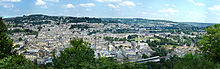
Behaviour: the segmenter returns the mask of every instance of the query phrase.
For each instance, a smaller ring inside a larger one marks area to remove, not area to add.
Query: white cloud
[[[45,4],[47,3],[42,0],[37,0],[35,3],[35,5],[47,5]]]
[[[118,9],[122,6],[126,6],[130,8],[135,7],[137,5],[132,1],[123,1],[123,2],[115,4],[108,4],[108,7],[113,8],[117,10],[120,10]],[[112,0],[112,1],[113,1],[114,0]],[[118,1],[119,1],[120,0],[118,0]]]
[[[202,3],[198,3],[193,0],[187,0],[196,6],[204,6],[206,5]]]
[[[64,6],[67,8],[74,8],[76,7],[71,4],[68,4]]]
[[[119,8],[119,6],[118,5],[108,4],[108,6],[115,9]]]
[[[132,1],[125,1],[121,3],[118,5],[124,6],[135,7],[137,5]]]
[[[214,5],[213,7],[209,7],[208,9],[214,11],[220,11],[220,5]]]
[[[172,8],[168,8],[166,9],[158,10],[159,13],[171,13],[169,14],[174,15],[180,11],[178,10],[176,10]]]
[[[123,0],[96,0],[94,1],[101,2],[121,2]]]
[[[12,4],[6,4],[2,6],[5,8],[14,8],[14,5]]]
[[[55,2],[59,2],[59,0],[44,0],[46,1]]]
[[[20,2],[22,0],[0,0],[1,3],[1,1],[4,2]]]
[[[213,5],[215,6],[211,7],[208,8],[210,13],[220,16],[220,5]]]
[[[93,3],[87,3],[85,4],[80,4],[81,7],[91,7],[96,5]]]

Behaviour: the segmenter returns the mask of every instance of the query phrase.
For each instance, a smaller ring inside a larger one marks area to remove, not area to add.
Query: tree
[[[53,59],[54,67],[59,68],[74,68],[78,69],[85,68],[95,68],[94,59],[94,51],[90,48],[87,47],[87,44],[89,44],[85,42],[81,39],[77,38],[74,38],[70,40],[70,42],[71,46],[68,48],[67,48],[63,51],[61,53],[59,57],[56,57]]]
[[[22,38],[21,37],[17,40],[22,41]]]
[[[5,33],[7,30],[7,29],[6,25],[2,22],[2,18],[0,18],[0,59],[1,59],[8,56],[12,55],[12,51],[13,47],[12,48],[13,42],[11,38],[10,40],[10,37]]]
[[[5,33],[7,30],[7,29],[6,25],[2,22],[2,18],[0,18],[0,68],[4,68],[8,69],[9,68],[31,68],[33,64],[29,61],[22,55],[18,55],[14,52],[12,51],[14,47],[13,46],[13,42],[11,38],[10,40],[10,37]]]
[[[21,55],[11,55],[13,56],[9,56],[4,58],[0,60],[0,68],[4,68],[9,69],[7,68],[12,69],[18,69],[16,68],[23,69],[27,69],[32,68],[30,69],[37,68],[37,65],[35,65],[29,60],[25,59],[25,57]]]
[[[201,43],[203,45],[199,47],[202,52],[206,58],[215,62],[220,63],[220,24],[215,24],[215,25],[207,27],[206,30],[207,33],[204,35],[203,35]]]
[[[119,63],[114,60],[114,58],[101,57],[97,59],[96,60],[96,68],[99,69],[115,69],[118,65]]]
[[[40,25],[38,28],[38,30],[39,32],[42,28]]]
[[[217,68],[215,63],[207,60],[201,55],[197,55],[187,54],[182,58],[181,58],[177,61],[175,61],[175,64],[174,69],[216,69]]]
[[[126,38],[131,39],[133,39],[138,37],[138,35],[130,35]]]

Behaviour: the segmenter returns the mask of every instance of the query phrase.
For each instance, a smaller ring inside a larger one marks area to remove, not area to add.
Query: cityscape
[[[170,49],[175,50],[164,56],[159,57],[166,57],[166,59],[173,55],[183,56],[187,53],[195,53],[194,51],[198,49],[194,45],[195,39],[198,39],[201,35],[205,33],[202,26],[199,26],[169,21],[161,20],[134,19],[116,19],[115,21],[111,21],[115,19],[107,19],[104,21],[106,19],[93,18],[78,18],[85,20],[77,23],[72,22],[72,17],[65,17],[41,15],[39,14],[37,15],[25,15],[21,17],[8,18],[3,21],[8,24],[11,38],[14,39],[14,45],[16,45],[19,47],[15,48],[19,51],[16,53],[22,54],[28,59],[33,61],[36,59],[39,64],[44,64],[48,62],[52,62],[53,52],[57,57],[61,54],[58,52],[62,51],[70,45],[70,38],[76,37],[77,38],[81,38],[85,41],[89,43],[88,47],[94,48],[96,57],[100,56],[103,57],[114,57],[118,61],[123,62],[123,59],[128,58],[132,62],[136,61],[142,58],[143,54],[150,56],[156,51],[152,50],[148,43],[148,42],[168,40],[172,43],[165,43],[160,45],[165,47],[168,51]],[[110,23],[112,22],[116,22],[122,20],[126,20],[130,22],[148,22],[151,24],[145,23],[136,24],[128,23]],[[194,29],[186,29],[187,33],[184,33],[184,31],[179,31],[181,26],[189,26]],[[57,21],[58,18],[61,21]],[[159,29],[163,27],[165,29]]]
[[[218,4],[220,1],[188,0],[179,1],[161,0],[149,1],[151,0],[84,0],[86,1],[72,0],[67,1],[61,0],[33,0],[28,1],[22,0],[0,0],[0,69],[76,69],[220,69],[220,23],[219,18],[220,7]]]

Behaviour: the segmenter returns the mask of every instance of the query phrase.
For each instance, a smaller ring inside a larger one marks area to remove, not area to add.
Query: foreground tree
[[[16,53],[12,51],[13,49],[13,40],[11,39],[10,38],[5,32],[7,31],[7,28],[5,24],[3,22],[1,17],[0,20],[0,68],[7,68],[5,69],[12,68],[31,68],[35,67],[33,65],[29,60],[25,59],[25,57],[21,55],[16,55]]]
[[[74,38],[71,40],[70,41],[71,46],[68,48],[67,48],[63,51],[61,53],[59,57],[55,57],[53,60],[54,67],[59,68],[74,68],[78,69],[85,68],[95,68],[94,61],[95,63],[94,58],[94,51],[91,49],[87,47],[87,43],[85,42],[83,42],[83,40],[78,38]]]
[[[202,38],[202,42],[201,40],[202,47],[201,45],[200,49],[204,55],[206,58],[207,56],[207,59],[211,60],[217,63],[220,63],[220,24],[216,24],[212,26],[207,28],[206,29],[207,34],[205,34]]]
[[[177,61],[175,61],[172,63],[176,62],[175,63],[174,69],[220,69],[218,68],[217,68],[215,63],[210,61],[206,59],[201,55],[197,55],[187,54],[185,56],[181,58]]]
[[[8,56],[12,55],[12,51],[13,47],[12,46],[13,42],[11,38],[10,40],[10,37],[5,33],[7,30],[7,28],[5,24],[3,22],[1,17],[0,19],[0,59],[1,59]]]
[[[96,60],[95,64],[96,62],[96,68],[99,69],[114,69],[118,66],[118,62],[115,61],[114,58],[100,57],[97,59]]]
[[[0,60],[0,68],[13,69],[29,69],[32,68],[30,69],[38,68],[37,65],[33,64],[30,60],[25,59],[25,57],[21,55],[11,55],[13,56],[9,56],[4,58]]]

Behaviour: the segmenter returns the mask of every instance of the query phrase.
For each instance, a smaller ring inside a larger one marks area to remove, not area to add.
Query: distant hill
[[[95,18],[83,17],[76,17],[60,16],[51,16],[39,14],[35,14],[33,15],[25,15],[21,17],[20,17],[4,18],[3,20],[4,22],[15,23],[28,23],[37,24],[41,24],[50,23],[52,21],[58,22],[69,23],[77,23],[81,22],[96,23],[100,23],[103,21],[99,18]]]
[[[178,23],[176,22],[165,20],[154,20],[139,18],[102,18],[102,20],[113,23],[145,23],[158,22],[171,23]]]
[[[178,22],[180,23],[187,24],[191,25],[204,27],[209,26],[211,26],[217,23],[204,23],[192,22]]]
[[[177,22],[166,20],[154,20],[150,19],[136,18],[98,18],[82,17],[78,17],[62,16],[51,16],[40,14],[34,14],[32,15],[24,15],[19,17],[5,18],[3,20],[4,22],[11,23],[15,23],[17,24],[24,23],[41,24],[51,23],[53,21],[57,23],[61,23],[59,22],[66,23],[77,23],[81,22],[94,23],[131,23],[129,24],[134,23],[163,23],[161,24],[170,23],[187,24],[189,25],[205,27],[207,26],[214,25],[214,23],[204,23],[188,22]]]

